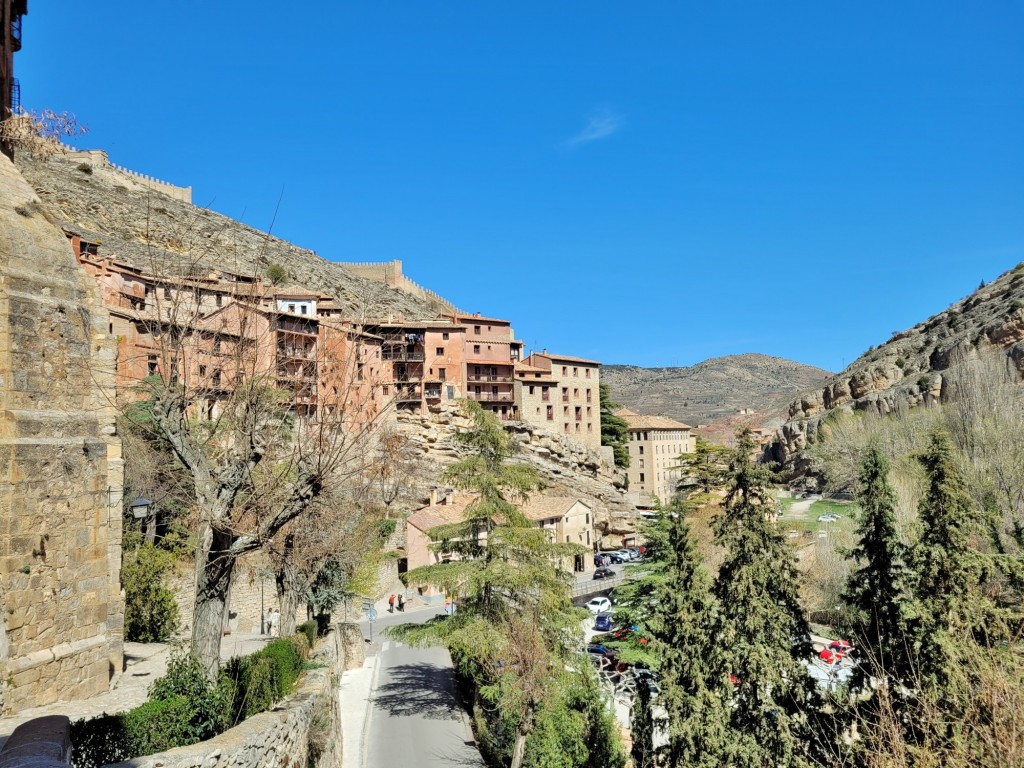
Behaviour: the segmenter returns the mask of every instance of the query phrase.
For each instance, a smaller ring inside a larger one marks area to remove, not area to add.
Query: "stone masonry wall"
[[[0,691],[5,714],[59,700],[82,698],[108,690],[110,678],[122,669],[123,603],[119,588],[122,464],[113,418],[113,340],[108,333],[108,316],[96,300],[62,231],[44,213],[36,195],[8,159],[0,157],[0,522]]]
[[[357,625],[343,624],[338,626],[318,645],[313,661],[325,664],[324,668],[309,670],[297,692],[272,710],[255,716],[209,741],[115,764],[119,768],[306,768],[341,768],[343,750],[339,703],[336,686],[342,672],[361,666],[363,659],[363,638]]]

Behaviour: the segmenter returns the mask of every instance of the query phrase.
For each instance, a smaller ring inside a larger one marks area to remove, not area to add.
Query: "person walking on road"
[[[405,600],[404,595],[400,594],[398,597],[398,608],[400,612],[404,612]]]
[[[389,613],[394,613],[396,598],[394,594],[390,595],[388,602],[389,604]]]

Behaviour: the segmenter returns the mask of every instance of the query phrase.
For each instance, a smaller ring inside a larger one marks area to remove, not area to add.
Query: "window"
[[[439,356],[443,356],[444,354],[444,348],[442,347],[437,347],[435,350],[436,355]]]
[[[438,377],[440,381],[445,381],[446,379],[446,369],[444,368],[439,368],[438,371]]]
[[[382,395],[387,396],[389,395],[389,385],[383,385],[382,388]]]
[[[581,426],[580,422],[577,421],[575,425],[575,430],[576,432],[580,432],[581,430]]]
[[[171,298],[171,289],[168,287],[164,287],[163,292],[163,296],[164,300],[170,300]]]
[[[473,350],[474,354],[479,354],[481,349],[480,345],[478,344],[477,344],[473,346]]]
[[[357,366],[357,380],[362,381],[364,377],[364,364],[360,363]]]
[[[589,387],[586,390],[586,402],[591,404],[592,400],[592,391]]]
[[[639,455],[641,455],[641,457],[644,453],[644,446],[640,445],[642,446],[639,446]]]
[[[588,428],[588,432],[592,432],[593,431],[593,427],[592,423],[588,422],[587,426]]]
[[[154,375],[158,373],[158,360],[157,355],[148,355],[147,367],[148,375]]]
[[[474,335],[480,335],[481,333],[481,326],[479,325],[475,325],[474,328]]]
[[[586,513],[585,516],[585,522],[588,526],[590,523],[590,517],[589,513]]]
[[[288,304],[288,309],[286,310],[290,313],[294,313],[296,310],[296,305],[294,304]]]
[[[206,376],[207,371],[207,367],[204,365],[200,365],[198,371],[199,369],[199,375],[202,377]]]
[[[569,423],[564,423],[564,431],[565,433],[569,433]]]
[[[215,305],[220,308],[223,304],[223,295],[219,294],[218,293],[215,297]]]
[[[220,386],[221,382],[221,369],[215,369],[212,376],[212,382],[214,386]]]
[[[553,406],[549,405],[546,408],[546,417],[548,421],[553,421]]]
[[[588,418],[591,418],[592,414],[592,408],[588,405],[586,409],[586,414]]]
[[[573,367],[573,375],[574,377],[578,377],[578,367]]]
[[[576,407],[575,408],[575,420],[578,422],[582,420],[582,408],[578,406]]]
[[[639,481],[640,483],[644,483],[645,481],[645,475],[644,473],[640,473],[639,476]]]
[[[562,375],[565,376],[566,376],[568,371],[568,367],[566,366],[562,366]]]
[[[528,394],[530,395],[534,395],[535,387],[531,385],[531,386],[528,387]]]
[[[442,340],[446,341],[449,340],[449,332],[443,332],[442,335]]]
[[[579,396],[579,389],[574,387],[573,392],[573,398],[578,400]]]
[[[587,368],[586,370],[585,368],[585,376],[586,378],[590,378],[591,374],[591,369]]]
[[[642,459],[639,459],[639,468],[644,468],[644,459],[640,458]]]

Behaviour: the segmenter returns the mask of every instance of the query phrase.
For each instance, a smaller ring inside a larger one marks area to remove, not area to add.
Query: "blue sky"
[[[447,0],[378,3],[161,0],[94,3],[32,0],[15,66],[26,107],[73,111],[90,130],[77,144],[105,149],[118,164],[194,189],[194,201],[266,230],[281,199],[273,232],[336,261],[402,260],[407,274],[465,309],[508,318],[528,345],[620,364],[689,365],[724,353],[761,352],[837,370],[895,331],[919,322],[1024,259],[1024,2],[983,2],[540,2],[496,3]]]

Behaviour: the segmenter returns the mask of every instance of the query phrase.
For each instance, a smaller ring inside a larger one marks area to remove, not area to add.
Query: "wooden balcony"
[[[500,392],[496,393],[492,392],[468,392],[467,397],[478,402],[501,403],[510,403],[514,402],[514,394],[510,392]]]

